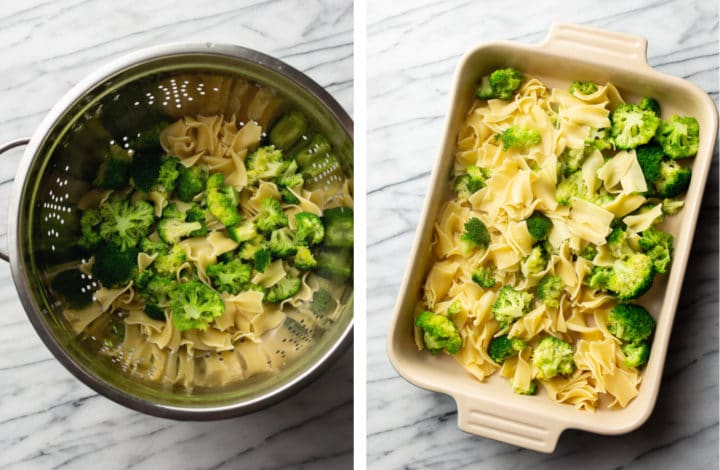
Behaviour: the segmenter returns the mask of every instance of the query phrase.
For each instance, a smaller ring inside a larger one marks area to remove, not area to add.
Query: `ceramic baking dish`
[[[572,428],[604,434],[626,433],[642,425],[652,412],[659,389],[669,339],[710,164],[717,131],[717,113],[714,104],[705,92],[688,81],[660,73],[649,66],[646,57],[647,42],[644,38],[559,22],[553,26],[546,40],[539,45],[524,45],[507,42],[485,43],[469,51],[461,60],[456,70],[442,146],[431,177],[430,187],[388,335],[388,351],[391,362],[400,375],[419,387],[448,394],[454,398],[458,407],[458,425],[463,431],[543,452],[553,452],[562,431]],[[576,410],[573,406],[555,403],[543,395],[532,397],[513,394],[506,381],[497,373],[481,384],[448,355],[433,356],[417,349],[413,339],[413,313],[431,257],[429,248],[439,207],[450,195],[447,176],[453,161],[458,130],[474,98],[474,89],[480,78],[496,68],[515,67],[553,87],[567,88],[573,80],[612,81],[625,99],[631,101],[644,96],[655,96],[661,104],[663,118],[675,113],[694,116],[700,124],[700,148],[692,164],[692,177],[683,210],[666,220],[661,227],[675,236],[675,253],[672,268],[667,276],[657,276],[653,289],[640,301],[655,317],[657,325],[649,361],[645,369],[638,396],[623,410],[598,409],[595,413]]]

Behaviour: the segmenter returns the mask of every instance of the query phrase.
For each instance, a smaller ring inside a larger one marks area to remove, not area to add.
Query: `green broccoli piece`
[[[353,253],[352,249],[346,248],[321,247],[315,249],[313,254],[317,262],[317,266],[314,270],[318,275],[327,279],[343,282],[349,280],[352,276]]]
[[[116,244],[123,250],[136,246],[140,240],[146,236],[155,220],[153,207],[148,201],[140,200],[133,202],[118,200],[109,200],[100,205],[100,216],[102,220],[100,224],[99,234],[105,242]]]
[[[134,154],[129,167],[130,183],[139,190],[145,193],[150,191],[158,178],[162,161],[160,153],[153,152],[147,155],[139,153]]]
[[[538,130],[520,128],[516,126],[511,126],[500,134],[503,145],[503,150],[506,151],[511,148],[517,148],[522,150],[526,150],[531,147],[540,143],[542,139]]]
[[[320,317],[324,317],[330,315],[334,311],[337,306],[337,302],[327,290],[320,288],[314,292],[312,300],[310,304],[310,308],[314,314]]]
[[[530,383],[529,388],[526,390],[521,389],[516,387],[513,387],[513,389],[514,393],[522,395],[535,395],[537,392],[537,381],[533,379]]]
[[[508,335],[503,335],[498,337],[493,338],[488,347],[488,354],[493,361],[497,363],[501,363],[523,350],[528,345],[522,339],[516,338],[509,338]]]
[[[177,181],[179,178],[181,165],[178,159],[174,157],[162,157],[157,179],[151,190],[156,191],[165,195],[168,196],[173,193],[176,187]]]
[[[277,177],[275,181],[277,186],[282,189],[301,187],[304,183],[304,179],[302,175],[303,174],[295,173],[297,166],[296,161],[292,161],[289,165],[286,171],[281,175]],[[293,198],[297,200],[297,199],[293,194]]]
[[[612,276],[613,271],[611,267],[594,266],[589,274],[585,280],[585,282],[588,286],[592,288],[597,289],[607,290],[607,285],[611,276]]]
[[[639,240],[640,249],[651,258],[653,265],[655,271],[662,274],[666,273],[672,261],[673,245],[673,237],[671,234],[658,230],[653,227],[651,227],[641,233],[641,237]]]
[[[129,180],[129,172],[131,160],[131,156],[127,151],[116,145],[112,145],[106,155],[104,160],[99,167],[98,172],[92,184],[94,186],[101,189],[118,189],[127,185]]]
[[[607,245],[614,257],[618,259],[624,259],[634,254],[636,251],[630,244],[629,236],[627,231],[620,227],[615,227],[607,237],[606,239]]]
[[[673,159],[680,159],[692,157],[697,153],[699,144],[699,125],[697,121],[694,117],[681,117],[677,115],[673,115],[669,120],[661,120],[654,138],[663,148],[664,153]]]
[[[585,142],[586,148],[594,148],[601,151],[604,150],[610,150],[614,149],[614,143],[611,135],[610,128],[599,128],[601,129],[592,128],[590,133],[588,137]]]
[[[145,304],[143,308],[143,312],[150,318],[159,321],[165,321],[166,319],[165,309],[157,305],[153,304]]]
[[[133,285],[140,290],[145,289],[152,278],[155,274],[153,273],[152,269],[145,269],[138,273],[133,281]]]
[[[216,173],[208,178],[206,189],[206,198],[207,206],[211,214],[217,218],[222,223],[227,226],[235,225],[241,221],[241,216],[238,211],[239,197],[237,192],[233,187],[224,184],[224,175],[221,173]]]
[[[306,133],[308,126],[307,121],[303,115],[296,111],[291,111],[286,113],[274,124],[270,130],[268,138],[269,142],[277,148],[283,150],[289,149]]]
[[[164,253],[159,254],[152,263],[152,268],[159,274],[174,277],[182,265],[186,262],[187,256],[185,251],[178,245],[174,245]]]
[[[160,254],[167,253],[168,249],[168,245],[161,241],[154,241],[147,237],[145,237],[139,242],[140,251],[147,254],[151,254],[160,253]]]
[[[553,224],[551,220],[541,212],[535,210],[530,217],[526,221],[527,228],[532,238],[536,241],[545,240],[553,226]]]
[[[590,81],[575,81],[570,85],[569,91],[571,94],[575,94],[575,92],[585,95],[589,95],[595,93],[597,90],[597,86],[594,82]]]
[[[647,255],[640,253],[636,253],[623,260],[616,260],[613,265],[612,272],[609,277],[606,284],[606,289],[612,292],[621,300],[625,300],[634,299],[639,297],[649,290],[652,285],[655,272],[652,259]]]
[[[667,198],[673,198],[685,192],[689,186],[691,177],[691,169],[687,167],[683,167],[677,162],[673,160],[663,160],[660,164],[660,173],[659,177],[654,184],[654,189],[660,197]]]
[[[625,342],[637,343],[647,339],[652,335],[656,324],[655,320],[646,309],[639,305],[627,303],[618,303],[611,311],[607,319],[607,329],[612,335]]]
[[[297,251],[294,257],[293,261],[293,265],[297,268],[303,271],[311,270],[317,267],[317,261],[314,257],[310,249],[306,246],[301,245],[297,247]]]
[[[664,215],[673,215],[680,211],[684,206],[684,201],[681,199],[675,199],[665,198],[662,202],[662,211]]]
[[[476,91],[476,96],[481,99],[499,98],[505,100],[511,99],[513,93],[520,85],[524,77],[522,73],[515,69],[511,68],[499,69],[492,72],[489,77],[483,77],[481,83]]]
[[[472,217],[464,224],[464,232],[461,234],[460,239],[465,245],[465,251],[468,253],[477,248],[487,249],[490,242],[490,234],[485,224],[481,220],[476,217]]]
[[[641,168],[646,182],[649,189],[653,188],[654,183],[660,178],[660,168],[664,155],[661,147],[654,143],[638,146],[636,149],[636,158]]]
[[[262,232],[267,233],[279,228],[284,227],[288,225],[288,219],[286,215],[283,211],[279,200],[272,198],[266,198],[261,201],[260,207],[260,211],[255,221],[257,229]]]
[[[292,278],[286,276],[279,281],[267,290],[264,300],[269,303],[278,303],[295,295],[301,289],[301,278]]]
[[[537,377],[541,379],[550,379],[558,375],[569,376],[574,372],[575,368],[573,357],[574,353],[571,344],[553,336],[547,336],[541,340],[533,352],[532,358],[534,367],[538,369]]]
[[[179,174],[176,183],[176,193],[179,199],[185,202],[189,202],[198,194],[205,190],[209,174],[208,166],[202,165],[194,165],[188,168],[183,165],[178,165]]]
[[[582,172],[578,171],[578,172],[573,173],[561,180],[556,187],[556,199],[560,205],[566,206],[570,206],[574,198],[588,199],[589,193],[587,186],[583,177]]]
[[[321,223],[324,227],[324,238],[323,242],[325,246],[339,248],[352,248],[354,244],[354,227],[353,222],[354,212],[352,208],[342,207],[338,207],[324,210]],[[320,228],[312,217],[307,216],[308,220],[304,220],[302,224],[307,225],[302,232],[303,236],[303,240],[308,240],[312,235],[312,240],[318,239]],[[298,233],[300,234],[300,226],[298,222]]]
[[[641,109],[653,112],[656,116],[660,117],[660,111],[661,111],[659,103],[652,97],[643,97],[638,105]]]
[[[280,229],[274,230],[271,234],[267,246],[273,256],[279,258],[286,258],[294,255],[297,251],[297,247],[293,238],[293,234],[289,228],[285,227]]]
[[[237,253],[237,257],[243,260],[253,260],[256,252],[261,249],[265,248],[266,241],[262,236],[258,235],[242,243]]]
[[[83,212],[80,219],[81,237],[79,244],[82,247],[88,249],[94,249],[101,243],[102,239],[99,233],[98,229],[102,219],[98,209],[88,209]]]
[[[216,289],[220,292],[226,292],[234,295],[240,293],[244,288],[245,284],[249,282],[252,274],[252,267],[237,260],[226,262],[221,262],[207,267],[206,271]]]
[[[508,285],[504,285],[499,291],[495,301],[491,308],[491,312],[493,316],[499,323],[501,328],[509,326],[529,311],[530,304],[534,296],[527,292],[519,291]]]
[[[136,276],[138,268],[137,263],[137,250],[133,248],[123,249],[120,246],[112,244],[104,244],[96,251],[92,268],[92,276],[101,283],[103,287],[110,288],[120,287],[124,285]]]
[[[544,302],[547,307],[559,308],[560,304],[560,298],[564,289],[564,284],[561,278],[557,276],[548,274],[541,279],[537,288],[537,297]]]
[[[255,222],[248,220],[234,226],[230,226],[226,228],[229,236],[234,242],[241,243],[250,240],[254,239],[257,235],[257,231]]]
[[[192,233],[203,230],[203,223],[197,221],[191,222],[186,221],[186,214],[179,211],[174,203],[170,203],[164,210],[162,219],[158,222],[157,227],[158,234],[162,241],[168,244],[173,245],[178,243],[183,238],[189,237]]]
[[[531,276],[536,275],[545,270],[549,259],[549,255],[545,249],[540,245],[535,245],[531,250],[530,254],[521,261],[520,265],[520,269],[522,273],[526,278]]]
[[[201,228],[190,233],[189,236],[192,237],[203,237],[207,235],[208,231],[206,223],[206,211],[199,205],[193,202],[190,207],[185,214],[185,220],[188,222],[198,222],[201,224]]]
[[[175,289],[178,284],[174,276],[157,275],[156,274],[150,276],[143,287],[138,286],[142,298],[148,303],[157,305],[160,304],[166,305],[170,303],[171,298]],[[150,270],[146,270],[142,273],[150,272]]]
[[[494,278],[494,271],[492,267],[480,267],[472,273],[471,277],[474,282],[480,286],[484,288],[493,288],[497,282]]]
[[[586,259],[592,262],[597,255],[598,251],[596,246],[592,244],[588,244],[579,254],[579,256]]]
[[[654,112],[640,108],[637,104],[619,104],[616,109],[611,113],[610,118],[612,123],[611,132],[614,142],[616,148],[628,150],[647,143],[651,140],[657,130],[660,120]]]
[[[300,200],[289,188],[280,186],[279,190],[281,201],[287,204],[299,204]]]
[[[463,342],[457,329],[453,322],[445,316],[436,314],[429,311],[424,311],[416,318],[415,325],[423,330],[423,339],[426,349],[433,354],[437,354],[444,350],[449,354],[457,354],[462,348]]]
[[[81,309],[88,306],[93,302],[93,290],[92,282],[89,277],[77,269],[70,269],[58,273],[53,279],[51,285],[52,289],[58,293],[67,303],[70,308],[75,309]]]
[[[322,219],[315,214],[308,212],[300,212],[295,215],[296,230],[295,239],[299,244],[308,245],[316,245],[323,241],[325,234],[325,229]],[[342,247],[347,244],[345,231],[349,229],[352,233],[352,211],[350,211],[349,224],[348,223],[348,217],[332,217],[333,214],[341,215],[337,211],[327,210],[331,212],[331,217],[326,218],[328,224],[334,232],[329,240],[331,246],[338,246],[335,244],[339,241]],[[348,211],[340,211],[345,215]],[[349,245],[352,246],[352,239]]]
[[[206,330],[209,324],[216,318],[222,315],[225,310],[225,305],[220,295],[214,290],[203,283],[198,281],[193,281],[185,283],[178,284],[172,293],[171,309],[173,314],[172,319],[174,326],[180,331],[184,331],[192,329]]]
[[[461,312],[462,310],[462,303],[458,300],[454,300],[450,305],[448,308],[447,313],[448,316],[454,316]]]
[[[585,149],[576,149],[566,148],[558,158],[558,177],[563,176],[567,176],[580,170],[583,162],[586,156]]]
[[[458,193],[459,197],[465,199],[469,197],[477,191],[485,187],[489,175],[486,169],[473,165],[471,165],[466,168],[466,173],[463,174],[456,177],[454,183],[454,190]]]
[[[267,267],[271,261],[271,253],[269,249],[265,248],[260,248],[255,251],[253,255],[253,266],[256,271],[260,272],[264,272]]]
[[[638,343],[628,343],[623,345],[621,349],[625,357],[624,361],[625,366],[638,368],[647,363],[649,356],[650,348],[647,342],[643,341]]]
[[[252,185],[262,179],[271,179],[279,176],[288,168],[289,163],[283,159],[282,151],[271,145],[269,146],[260,147],[252,153],[246,159],[245,164],[247,168],[247,173],[248,183]]]

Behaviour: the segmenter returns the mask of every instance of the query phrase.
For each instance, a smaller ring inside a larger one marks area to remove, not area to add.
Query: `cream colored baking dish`
[[[559,22],[553,26],[546,40],[538,45],[523,45],[507,42],[485,43],[468,52],[461,60],[455,72],[450,108],[446,121],[444,140],[431,178],[430,187],[388,335],[388,350],[391,362],[400,375],[419,387],[448,394],[457,401],[459,427],[464,431],[543,452],[553,452],[562,431],[572,428],[604,434],[626,433],[642,425],[652,412],[658,393],[669,339],[711,160],[718,126],[716,107],[706,93],[690,82],[655,71],[646,63],[647,42],[644,38]],[[515,67],[551,86],[566,88],[575,80],[612,81],[627,101],[653,95],[661,103],[663,118],[675,113],[694,116],[700,124],[700,146],[692,167],[692,178],[683,210],[675,216],[667,218],[662,227],[675,236],[675,255],[672,268],[666,277],[657,277],[653,288],[640,302],[658,319],[650,359],[645,369],[638,397],[622,410],[599,409],[594,413],[576,410],[572,405],[558,404],[543,396],[530,397],[513,394],[505,379],[496,374],[483,383],[478,382],[448,355],[433,356],[417,349],[413,339],[413,313],[429,263],[433,226],[440,206],[450,195],[447,176],[453,161],[458,130],[473,99],[475,85],[482,76],[498,67]]]

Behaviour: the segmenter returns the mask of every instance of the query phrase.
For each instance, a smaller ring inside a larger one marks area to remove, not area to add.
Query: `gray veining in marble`
[[[481,42],[499,38],[533,44],[543,40],[552,21],[568,21],[645,36],[649,43],[649,63],[660,71],[693,81],[718,101],[718,5],[716,1],[646,1],[638,2],[585,0],[560,2],[506,0],[501,2],[445,1],[369,1],[368,15],[368,269],[367,464],[372,469],[440,469],[449,468],[498,469],[579,468],[588,469],[703,469],[718,468],[718,164],[716,152],[673,331],[663,381],[655,410],[645,425],[628,435],[603,436],[577,431],[565,431],[554,454],[546,455],[463,433],[458,430],[456,406],[450,397],[419,389],[399,377],[388,361],[385,344],[388,326],[427,188],[429,174],[438,151],[454,68],[463,52]]]
[[[80,383],[50,355],[27,320],[14,289],[7,264],[0,262],[0,469],[64,468],[68,469],[101,468],[199,469],[204,468],[351,468],[353,444],[353,351],[348,351],[313,384],[275,407],[244,417],[217,422],[199,423],[178,422],[146,416],[116,405]],[[274,55],[305,72],[330,91],[350,113],[353,105],[353,8],[350,0],[315,0],[235,1],[147,0],[140,2],[69,0],[50,2],[41,0],[0,0],[0,142],[30,134],[53,104],[82,77],[114,57],[142,47],[174,41],[207,41],[235,43]],[[6,156],[0,167],[0,183],[12,179],[21,151]],[[4,234],[10,183],[0,185],[0,218]]]

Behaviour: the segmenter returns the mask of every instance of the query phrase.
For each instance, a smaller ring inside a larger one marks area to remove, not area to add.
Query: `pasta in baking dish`
[[[434,227],[431,260],[415,315],[415,340],[419,349],[451,354],[479,382],[496,373],[509,380],[509,389],[526,396],[542,392],[550,399],[582,409],[625,407],[637,396],[642,379],[641,369],[648,359],[655,320],[637,301],[651,286],[655,275],[663,275],[671,268],[672,236],[655,226],[682,208],[682,194],[690,183],[690,168],[681,162],[697,152],[698,126],[694,118],[675,116],[661,120],[659,104],[649,96],[637,104],[626,103],[612,83],[575,82],[569,89],[552,88],[513,69],[499,69],[483,79],[458,134],[453,171],[455,197],[441,205]]]
[[[233,102],[232,90],[252,90],[243,122],[233,114],[182,114],[169,103],[163,114],[176,120],[163,122],[121,146],[112,141],[89,192],[77,204],[82,214],[79,246],[88,254],[78,267],[50,274],[52,288],[68,302],[63,314],[73,332],[99,345],[99,351],[129,375],[189,391],[196,387],[216,387],[279,371],[305,352],[338,319],[348,298],[352,273],[353,216],[352,182],[324,135],[315,132],[304,114],[288,109],[272,91],[244,81],[204,76],[209,99],[213,99],[213,89]],[[90,285],[79,293],[70,290],[76,280]],[[198,99],[194,105],[198,109],[209,106]]]

